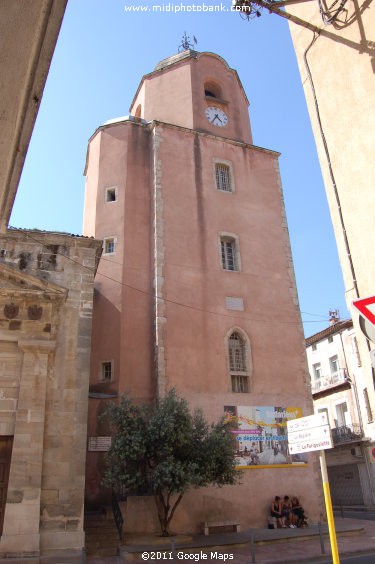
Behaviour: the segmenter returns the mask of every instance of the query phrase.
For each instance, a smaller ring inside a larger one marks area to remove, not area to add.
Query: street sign
[[[288,432],[288,444],[295,443],[305,443],[309,442],[314,441],[324,440],[330,437],[330,429],[329,425],[323,425],[323,426],[306,429],[293,432]]]
[[[332,443],[330,435],[327,439],[318,440],[314,441],[308,441],[300,443],[289,444],[289,450],[290,454],[306,453],[319,450],[323,450],[332,448]]]
[[[312,415],[287,421],[287,426],[288,434],[295,431],[309,429],[329,424],[326,413],[321,413]]]
[[[365,298],[361,298],[352,302],[354,307],[358,310],[361,315],[371,323],[375,325],[375,296]]]
[[[287,421],[288,439],[288,445],[290,454],[304,453],[319,450],[332,448],[332,439],[329,424],[326,413],[321,413],[305,417]]]
[[[315,451],[320,451],[320,463],[322,475],[323,488],[325,501],[333,562],[335,564],[339,564],[339,557],[330,491],[324,450],[332,448],[332,437],[326,412],[305,417],[287,421],[288,439],[288,447],[290,455]]]

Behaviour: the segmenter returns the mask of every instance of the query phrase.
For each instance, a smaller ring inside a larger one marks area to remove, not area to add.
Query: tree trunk
[[[162,535],[164,537],[170,536],[169,528],[176,509],[180,502],[183,496],[181,492],[175,502],[171,507],[170,502],[170,494],[168,494],[166,500],[162,492],[154,495],[154,499],[157,507],[159,521],[161,529]]]

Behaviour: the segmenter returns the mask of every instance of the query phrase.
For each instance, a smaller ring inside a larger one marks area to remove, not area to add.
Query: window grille
[[[229,350],[230,370],[238,372],[246,372],[245,351],[245,344],[241,336],[236,332],[231,334],[229,341]]]
[[[218,190],[230,192],[232,191],[231,179],[230,168],[229,166],[221,163],[215,164],[216,176],[216,185]]]
[[[230,238],[221,238],[221,248],[222,266],[225,270],[238,271],[238,266],[236,252],[236,243],[234,239]]]
[[[229,360],[229,366],[231,378],[232,391],[239,393],[247,393],[249,390],[249,381],[246,360],[246,352],[245,341],[238,332],[234,332],[230,335],[228,344]]]
[[[231,376],[232,386],[232,392],[239,393],[248,393],[248,377],[246,376],[233,375]]]

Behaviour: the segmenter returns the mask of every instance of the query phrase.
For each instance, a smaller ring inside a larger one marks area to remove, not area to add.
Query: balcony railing
[[[347,375],[347,370],[343,368],[338,370],[338,371],[327,376],[323,376],[317,380],[313,380],[312,385],[312,394],[322,391],[335,387],[344,383],[348,381]]]
[[[336,445],[351,442],[358,440],[361,440],[362,436],[361,428],[359,424],[352,424],[343,426],[330,429],[332,433],[332,438],[334,445]]]

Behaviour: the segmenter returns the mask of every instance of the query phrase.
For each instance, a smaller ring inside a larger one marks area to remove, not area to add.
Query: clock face
[[[219,109],[220,108],[210,106],[206,108],[205,113],[207,119],[210,123],[219,127],[223,127],[227,125],[228,121],[228,117],[223,110]]]

